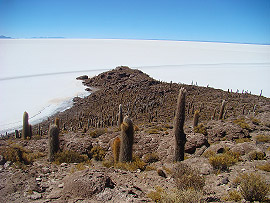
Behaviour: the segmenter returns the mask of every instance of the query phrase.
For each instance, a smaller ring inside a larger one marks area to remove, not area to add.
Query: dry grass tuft
[[[270,163],[264,163],[266,164],[258,165],[255,167],[257,168],[264,171],[270,172]]]
[[[103,161],[104,158],[106,154],[105,150],[100,146],[98,145],[94,147],[93,147],[90,152],[90,157],[96,160],[97,161]]]
[[[253,150],[255,151],[251,151],[248,155],[250,160],[264,160],[265,158],[265,153],[264,152]]]
[[[174,169],[172,177],[173,177],[176,183],[178,189],[181,190],[193,189],[194,190],[202,190],[205,184],[205,180],[204,177],[199,174],[199,172],[190,166],[186,164],[182,163],[179,163]]]
[[[239,176],[240,182],[240,192],[245,200],[253,202],[254,201],[262,201],[266,200],[266,197],[269,192],[269,187],[260,175],[255,173],[244,173]]]
[[[64,152],[60,152],[56,153],[55,157],[55,161],[54,162],[59,165],[59,164],[64,163],[76,163],[87,162],[89,160],[87,156],[88,155],[80,155],[79,153],[72,151],[62,151]]]
[[[159,161],[159,157],[157,153],[149,153],[145,155],[144,160],[146,163],[153,163]]]
[[[200,133],[206,136],[207,135],[207,131],[203,124],[199,124],[198,126],[194,127],[194,132],[196,133]]]
[[[241,200],[242,198],[241,194],[237,191],[235,190],[230,190],[226,196],[224,198],[225,201],[230,201],[237,202]]]
[[[220,171],[220,170],[224,171],[228,170],[230,166],[231,166],[239,161],[239,157],[240,157],[239,153],[232,152],[228,150],[225,150],[225,152],[221,154],[215,154],[211,156],[210,154],[209,158],[209,162],[213,167],[216,170]]]
[[[252,140],[249,138],[237,138],[239,139],[235,139],[236,144],[241,143],[247,142],[251,142]]]
[[[268,143],[270,142],[270,136],[268,135],[258,135],[258,137],[257,135],[255,139],[257,140],[255,141]]]
[[[240,118],[233,121],[233,122],[239,126],[243,129],[249,130],[250,131],[251,130],[250,126],[246,123],[244,118]]]
[[[133,161],[129,162],[122,163],[120,162],[115,164],[115,167],[121,169],[130,171],[134,171],[138,169],[142,170],[142,171],[146,169],[147,164],[140,159],[141,158],[135,157],[134,156]]]

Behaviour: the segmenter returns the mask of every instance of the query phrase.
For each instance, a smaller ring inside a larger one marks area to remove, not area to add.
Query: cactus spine
[[[121,127],[122,122],[123,124],[123,115],[122,108],[122,104],[120,104],[119,107],[118,120],[118,125],[120,129]]]
[[[226,103],[226,102],[227,101],[223,100],[220,108],[219,119],[220,121],[223,117],[224,111]]]
[[[120,152],[119,161],[122,162],[127,162],[132,161],[132,149],[134,137],[134,131],[133,124],[130,118],[126,116],[123,121],[122,125],[121,126],[121,141]]]
[[[181,88],[179,92],[175,114],[174,125],[173,130],[175,138],[175,155],[174,160],[177,161],[183,161],[184,159],[184,148],[186,141],[186,135],[185,135],[183,127],[184,127],[185,115],[185,106],[186,90],[183,88]]]
[[[57,126],[55,125],[51,125],[49,131],[49,135],[48,139],[49,143],[49,150],[48,159],[50,162],[54,161],[55,157],[55,153],[57,153],[59,149],[59,130]]]
[[[199,118],[199,111],[196,110],[194,114],[193,123],[193,129],[198,126]]]
[[[112,148],[114,160],[114,164],[115,163],[119,162],[119,158],[120,152],[121,141],[119,137],[116,137],[113,142]]]
[[[28,118],[28,113],[26,112],[24,112],[23,117],[23,122],[22,137],[24,139],[28,139],[26,138],[30,136],[30,132],[28,120],[29,116]]]

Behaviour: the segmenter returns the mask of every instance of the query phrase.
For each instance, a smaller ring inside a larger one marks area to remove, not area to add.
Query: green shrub
[[[269,185],[267,185],[261,176],[257,174],[253,173],[245,173],[239,176],[240,180],[240,192],[246,201],[263,201],[265,200],[267,195],[269,192]]]
[[[225,150],[225,152],[221,154],[215,154],[211,156],[209,156],[209,162],[213,167],[216,170],[224,170],[222,171],[228,170],[230,166],[231,166],[237,162],[239,161],[239,157],[240,157],[239,153],[232,152],[228,150]]]
[[[106,154],[105,150],[100,146],[96,146],[92,148],[90,152],[90,157],[96,160],[97,161],[102,161],[104,158]]]
[[[85,162],[89,160],[87,156],[88,155],[80,155],[79,153],[72,151],[64,151],[62,152],[57,152],[55,155],[55,161],[53,161],[57,164],[66,163],[78,163]]]
[[[264,163],[266,164],[258,165],[255,167],[257,168],[264,171],[270,172],[270,163]]]
[[[204,177],[199,174],[199,172],[190,166],[186,164],[182,163],[178,163],[174,169],[172,177],[173,177],[176,183],[178,189],[181,190],[193,189],[194,190],[202,190],[205,184],[205,180]]]
[[[255,139],[259,142],[261,142],[270,143],[270,136],[268,135],[257,135]]]
[[[196,133],[200,133],[206,136],[207,135],[207,131],[203,124],[199,124],[198,126],[194,127],[194,132]]]
[[[250,160],[264,160],[265,158],[265,153],[262,153],[264,152],[253,150],[255,151],[251,151],[248,155]]]

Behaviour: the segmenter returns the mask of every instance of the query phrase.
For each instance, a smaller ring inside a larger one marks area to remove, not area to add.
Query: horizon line
[[[73,37],[75,38],[69,37],[37,37],[19,38],[8,37],[6,38],[0,38],[0,40],[4,39],[8,40],[17,39],[46,39],[50,40],[57,39],[61,40],[68,39],[78,39],[101,40],[136,40],[155,41],[167,41],[186,42],[201,42],[216,43],[235,44],[241,44],[260,45],[270,45],[270,41],[269,43],[244,42],[230,41],[223,41],[213,40],[215,41],[207,40],[188,40],[182,39],[184,40],[171,39],[153,38],[147,38],[143,39],[139,38],[87,38],[85,37],[79,38]],[[5,35],[0,35],[3,36]]]

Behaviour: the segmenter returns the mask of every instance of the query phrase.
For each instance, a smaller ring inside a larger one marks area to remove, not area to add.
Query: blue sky
[[[97,38],[138,39],[156,39],[179,40],[213,41],[226,42],[249,43],[270,44],[270,0],[0,0],[0,35],[6,35],[14,38],[49,37],[84,38]]]

